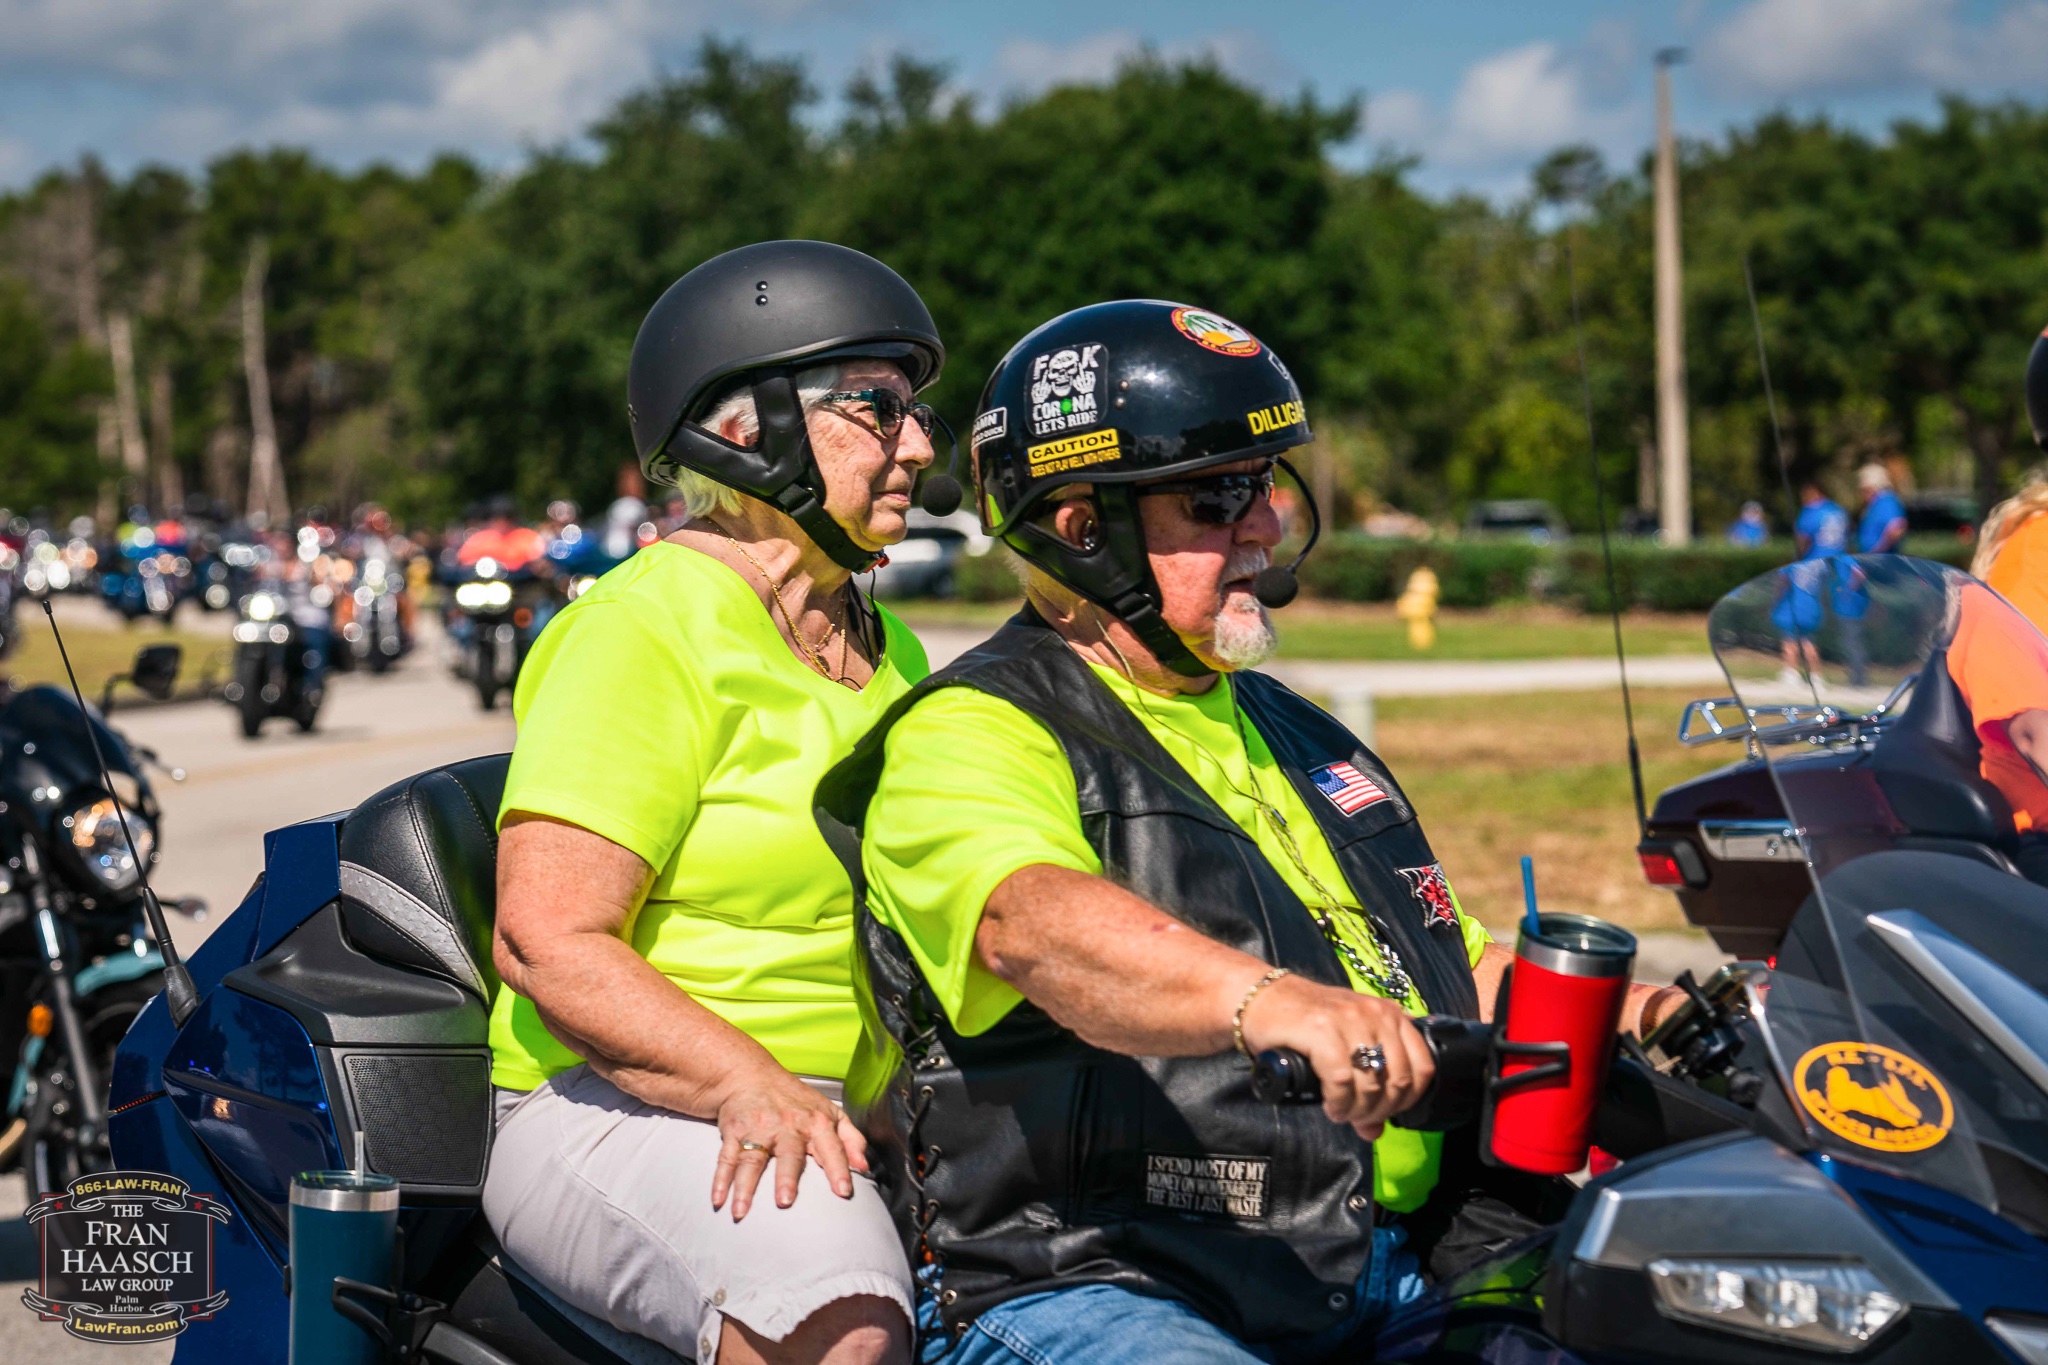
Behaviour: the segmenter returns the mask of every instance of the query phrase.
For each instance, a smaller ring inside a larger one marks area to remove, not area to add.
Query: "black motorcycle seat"
[[[344,820],[339,842],[343,921],[351,940],[370,955],[450,979],[490,1004],[499,985],[492,954],[497,848],[496,822],[511,755],[497,754],[434,768],[394,783],[365,800]]]

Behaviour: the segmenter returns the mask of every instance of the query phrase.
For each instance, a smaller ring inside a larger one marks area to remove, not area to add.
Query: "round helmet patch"
[[[1176,307],[1171,314],[1173,325],[1188,339],[1214,352],[1239,358],[1257,355],[1262,349],[1260,342],[1241,327],[1216,313],[1196,308]]]
[[[1928,1150],[1944,1140],[1954,1124],[1954,1110],[1948,1091],[1929,1069],[1902,1052],[1884,1046],[1844,1040],[1812,1048],[1799,1059],[1794,1072],[1795,1090],[1802,1107],[1825,1128],[1846,1141],[1879,1152],[1910,1153]]]

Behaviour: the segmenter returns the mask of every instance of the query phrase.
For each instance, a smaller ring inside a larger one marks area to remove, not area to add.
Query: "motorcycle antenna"
[[[101,780],[110,798],[114,800],[115,811],[140,879],[145,918],[163,961],[167,1005],[173,1024],[181,1027],[198,1006],[198,991],[173,942],[159,901],[150,883],[148,865],[140,856],[126,808],[118,798],[88,710],[54,616],[49,596],[45,594],[40,600],[82,718]]]
[[[1639,839],[1647,835],[1647,812],[1639,745],[1635,726],[1621,621],[1621,615],[1595,430],[1594,409],[1576,274],[1573,229],[1565,228],[1565,249],[1575,342],[1588,447],[1599,528],[1606,587],[1625,716],[1629,766]]]
[[[1761,326],[1760,313],[1749,256],[1745,251],[1743,258],[1743,271],[1763,387],[1773,434],[1775,455],[1788,517],[1788,525],[1797,524],[1798,505],[1793,493],[1773,385],[1769,369],[1764,337]]]

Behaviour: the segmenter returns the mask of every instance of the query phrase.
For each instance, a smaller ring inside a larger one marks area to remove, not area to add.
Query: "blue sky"
[[[1776,107],[1823,112],[1870,129],[1932,111],[1938,91],[2038,99],[2048,62],[2048,0],[1412,0],[1270,0],[1254,5],[1208,0],[955,0],[944,4],[878,0],[0,0],[0,185],[16,185],[90,150],[122,172],[148,159],[195,167],[229,146],[291,142],[351,167],[378,158],[412,165],[446,147],[510,168],[528,145],[572,140],[620,94],[662,70],[680,67],[706,32],[744,39],[764,53],[804,56],[823,91],[899,49],[948,64],[958,88],[994,105],[1062,81],[1099,79],[1143,46],[1169,57],[1203,55],[1275,94],[1366,95],[1367,132],[1344,156],[1360,161],[1385,148],[1416,155],[1423,188],[1513,196],[1543,152],[1567,142],[1591,142],[1617,162],[1639,156],[1651,137],[1651,54],[1684,45],[1692,57],[1674,76],[1680,131],[1702,137]]]

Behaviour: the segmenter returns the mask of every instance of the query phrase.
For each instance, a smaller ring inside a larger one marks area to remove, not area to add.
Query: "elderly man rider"
[[[1393,1211],[1420,1206],[1437,1176],[1437,1136],[1383,1127],[1427,1086],[1433,1065],[1410,1014],[1482,1015],[1509,955],[1462,913],[1409,803],[1387,769],[1333,718],[1253,668],[1276,646],[1265,604],[1292,597],[1292,574],[1268,564],[1282,529],[1269,497],[1280,453],[1311,438],[1298,387],[1272,350],[1219,314],[1155,301],[1120,301],[1068,312],[1024,338],[991,376],[971,438],[983,518],[1025,562],[1027,608],[989,640],[900,699],[819,791],[820,824],[855,874],[869,1025],[847,1086],[923,1286],[924,1358],[951,1362],[1320,1359],[1422,1288]],[[1250,1055],[1279,1046],[1305,1053],[1323,1081],[1322,1111],[1261,1105],[1249,1095]],[[1650,992],[1632,995],[1624,1025],[1640,1027]]]

